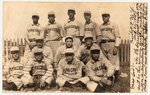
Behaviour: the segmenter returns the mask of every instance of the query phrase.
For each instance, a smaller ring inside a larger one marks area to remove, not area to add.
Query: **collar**
[[[67,22],[69,23],[75,21],[75,17],[74,20],[67,19],[69,20]]]
[[[32,26],[39,26],[41,24],[38,23],[36,24],[32,24]]]
[[[76,64],[75,63],[75,57],[72,62],[72,65]],[[66,63],[68,64],[67,60]],[[65,60],[66,60],[66,59],[65,58]]]
[[[91,63],[93,64],[99,61],[101,60],[99,59],[98,61],[94,61],[91,57]]]
[[[104,25],[110,25],[110,21],[109,21],[105,24],[103,22],[103,26]]]
[[[85,25],[88,24],[92,23],[91,19],[89,23],[85,22]]]
[[[56,21],[53,22],[55,23],[52,23],[48,22],[48,25],[56,24]]]
[[[20,58],[16,61],[12,58],[12,60],[10,61],[14,62],[20,62]]]

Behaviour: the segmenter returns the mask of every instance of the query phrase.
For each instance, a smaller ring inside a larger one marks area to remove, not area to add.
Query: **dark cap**
[[[111,15],[108,13],[104,13],[103,12],[102,17],[107,17]]]

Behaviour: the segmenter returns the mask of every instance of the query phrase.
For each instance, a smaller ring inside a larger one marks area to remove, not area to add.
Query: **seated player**
[[[86,69],[88,77],[89,75],[90,80],[87,84],[87,88],[92,92],[98,92],[105,91],[105,87],[109,85],[112,85],[113,84],[113,80],[114,68],[112,64],[106,59],[108,58],[103,57],[102,59],[100,56],[100,52],[101,54],[99,47],[92,47],[91,50],[91,57],[90,61],[86,64]]]
[[[5,90],[20,90],[23,85],[21,78],[23,75],[23,70],[24,64],[28,61],[24,59],[26,58],[21,58],[20,55],[19,48],[17,47],[11,47],[10,51],[12,56],[12,58],[8,61],[4,67],[4,73],[3,73],[6,78],[7,79],[3,81],[3,86]]]
[[[91,47],[99,46],[93,42],[93,35],[90,34],[86,34],[84,38],[85,43],[80,46],[77,51],[75,55],[77,58],[85,64],[90,60],[90,53]],[[102,58],[104,56],[102,52],[101,55]]]
[[[77,49],[76,46],[73,45],[73,37],[71,36],[66,36],[65,39],[65,45],[62,46],[57,49],[56,54],[54,58],[54,65],[55,69],[57,69],[59,61],[63,58],[65,57],[65,50],[69,48],[70,48],[74,49],[75,53]]]
[[[58,70],[56,82],[60,87],[70,87],[79,85],[77,86],[83,86],[84,88],[85,84],[89,81],[89,78],[87,77],[82,77],[82,68],[84,64],[80,61],[74,57],[74,50],[70,48],[71,49],[66,49],[65,52],[65,58],[60,60],[60,61],[58,65]]]
[[[50,87],[51,83],[52,83],[53,77],[52,72],[53,74],[53,70],[52,66],[49,61],[45,60],[44,58],[42,49],[37,49],[37,51],[34,51],[34,59],[29,61],[27,65],[25,66],[24,71],[23,81],[25,87],[34,87],[34,91],[35,90],[39,88],[44,89],[42,88]],[[32,73],[29,72],[32,70]]]
[[[53,62],[53,56],[52,51],[50,47],[44,45],[44,38],[40,36],[37,36],[35,39],[36,45],[32,50],[32,55],[34,58],[34,51],[35,51],[40,48],[41,49],[42,49],[44,57],[44,58],[52,64]]]

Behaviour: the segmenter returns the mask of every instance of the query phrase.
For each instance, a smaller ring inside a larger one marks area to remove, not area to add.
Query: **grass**
[[[117,92],[121,93],[125,93],[130,92],[130,69],[129,65],[123,65],[125,66],[121,66],[120,73],[123,72],[123,73],[127,73],[128,75],[129,76],[125,78],[119,77],[118,81],[110,88],[107,88],[106,91],[108,93],[119,93]],[[53,88],[45,90],[40,91],[42,90],[36,91],[34,92],[75,92],[73,93],[77,92],[84,93],[84,92],[88,93],[90,92],[86,89],[85,88],[83,89],[79,87],[68,88],[66,87],[64,88],[60,91],[57,87],[53,87]],[[6,92],[15,92],[13,91],[3,91]],[[32,91],[28,91],[26,92],[30,92]],[[25,92],[27,91],[22,91]]]

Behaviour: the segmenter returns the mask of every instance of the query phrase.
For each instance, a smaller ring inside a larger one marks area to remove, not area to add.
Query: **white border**
[[[17,1],[22,2],[148,2],[148,12],[149,12],[150,12],[150,5],[149,7],[150,1],[146,0],[124,0],[126,1],[120,0],[0,0],[0,10],[1,8],[0,13],[0,39],[1,37],[0,46],[0,51],[1,49],[0,58],[0,63],[1,61],[0,70],[1,70],[0,73],[0,79],[2,79],[2,52],[3,39],[2,34],[3,36],[2,32],[3,34],[3,2],[17,2],[15,1],[19,2]],[[150,55],[150,51],[148,50],[148,72],[147,70],[148,74],[148,83],[146,84],[149,84],[148,87],[147,91],[149,92],[147,93],[127,93],[125,94],[136,95],[146,95],[150,94],[150,82],[149,83],[150,77],[150,69],[149,65],[150,61],[149,57]],[[84,94],[88,94],[86,95],[95,94],[105,94],[103,93],[55,93],[51,92],[53,93],[31,93],[33,95],[47,95],[52,94],[56,95],[60,94],[64,95],[68,94],[72,95],[73,94],[79,94],[77,95]],[[2,93],[2,80],[0,82],[0,94],[11,95],[19,94],[26,95],[31,94],[29,93],[10,93],[12,92],[8,93]],[[118,95],[116,94],[120,95],[120,93],[104,93],[107,95]],[[149,34],[148,37],[148,46],[147,50],[148,49],[150,48],[149,44],[150,40],[150,34],[148,33]],[[148,20],[148,25],[149,27],[150,25],[149,19]],[[149,18],[150,18],[150,14],[148,13],[148,18]],[[148,26],[148,30],[149,32],[150,30],[150,29]],[[121,93],[124,94],[126,93]]]

